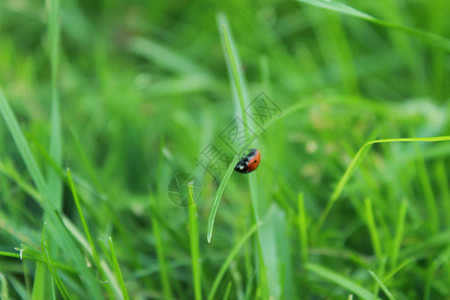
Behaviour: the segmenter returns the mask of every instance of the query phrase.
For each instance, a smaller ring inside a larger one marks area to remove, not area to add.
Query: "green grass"
[[[450,10],[449,1],[418,2],[384,1],[380,2],[303,0],[253,2],[237,1],[145,2],[71,1],[50,0],[44,3],[0,1],[0,299],[423,299],[450,299],[450,124],[449,37],[450,20],[442,13]],[[246,175],[232,171],[239,157],[219,137],[234,118],[241,118],[245,137],[258,136],[248,147],[260,149],[263,158],[257,171]],[[168,184],[176,173],[192,173],[199,179],[202,189],[199,199],[192,185],[186,190],[188,207],[175,206],[169,199]],[[205,174],[196,159],[211,142],[230,158],[219,174]],[[261,107],[247,107],[262,91],[282,110],[261,126],[247,112],[257,113]]]

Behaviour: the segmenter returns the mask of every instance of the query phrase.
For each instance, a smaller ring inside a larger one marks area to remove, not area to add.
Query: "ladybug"
[[[247,154],[242,157],[237,164],[234,169],[236,171],[242,173],[249,173],[255,170],[259,165],[261,158],[260,151],[256,149],[249,149]]]

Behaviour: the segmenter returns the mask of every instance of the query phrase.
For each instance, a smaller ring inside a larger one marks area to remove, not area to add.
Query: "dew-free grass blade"
[[[364,299],[379,299],[366,289],[353,281],[341,275],[336,272],[322,266],[314,264],[307,264],[306,269],[336,284],[341,287],[350,291]]]
[[[122,296],[124,300],[128,300],[131,298],[129,298],[125,283],[123,277],[119,264],[116,254],[111,237],[109,237],[108,240],[110,248],[111,256],[112,263],[116,278],[119,283],[122,292]]]
[[[372,207],[372,202],[370,198],[366,198],[364,203],[365,205],[365,210],[366,220],[373,246],[376,257],[380,260],[382,259],[382,252],[380,240],[378,232],[378,229],[376,225]]]
[[[1,273],[0,273],[1,291],[1,299],[5,299],[5,300],[9,299],[8,292],[7,282],[5,276]]]
[[[401,247],[401,244],[403,239],[403,235],[405,224],[405,220],[407,212],[408,202],[404,199],[401,203],[397,219],[397,223],[395,235],[392,245],[391,253],[390,257],[391,267],[394,268],[397,266],[397,263]]]
[[[406,33],[434,47],[442,49],[450,53],[450,40],[444,37],[424,31],[420,30],[410,27],[382,20],[360,11],[344,4],[340,2],[335,1],[323,0],[296,0],[300,2],[318,7],[359,18],[382,26]]]
[[[135,54],[143,57],[156,63],[160,66],[179,74],[184,74],[193,75],[191,74],[201,75],[206,78],[213,76],[205,71],[203,67],[189,58],[185,56],[181,52],[167,47],[147,38],[137,36],[130,39],[127,46],[130,51]]]
[[[154,216],[155,212],[157,211],[156,204],[156,197],[150,194],[150,204],[153,234],[155,239],[155,243],[158,263],[160,269],[159,274],[162,285],[164,298],[167,299],[173,299],[172,291],[171,282],[169,275],[168,266],[166,258],[166,249],[164,241],[162,234],[161,226],[158,218]]]
[[[384,284],[379,278],[373,271],[369,270],[369,273],[380,286],[383,291],[390,300],[395,300],[395,298],[392,294],[387,288]]]
[[[61,281],[61,279],[59,275],[55,269],[54,268],[52,259],[51,259],[49,251],[47,246],[47,242],[46,238],[45,233],[46,224],[44,224],[42,232],[41,243],[41,247],[44,253],[44,257],[45,257],[48,270],[52,276],[53,280],[50,282],[55,282],[62,296],[65,300],[70,299],[71,299],[70,295]],[[54,294],[54,289],[52,284],[52,294]]]
[[[441,142],[450,141],[450,136],[439,136],[437,137],[413,138],[401,138],[387,139],[373,140],[366,143],[362,146],[356,154],[335,188],[325,209],[320,217],[315,230],[316,233],[319,232],[325,220],[332,208],[334,203],[338,200],[346,185],[358,166],[361,162],[367,153],[367,152],[373,144],[387,143],[402,142]]]
[[[303,193],[299,193],[298,198],[298,204],[299,214],[298,219],[299,231],[300,250],[302,262],[304,264],[306,264],[308,260],[308,232],[305,208],[304,201],[304,195]]]
[[[198,215],[197,206],[194,200],[193,191],[193,187],[191,183],[188,186],[189,198],[188,196],[189,202],[188,212],[189,218],[189,230],[191,254],[192,269],[193,275],[194,286],[195,300],[202,300],[201,281],[201,275],[200,252],[199,243],[198,220]]]
[[[223,14],[219,14],[217,19],[222,38],[222,44],[226,60],[232,90],[234,93],[235,118],[242,118],[244,135],[246,139],[252,139],[258,135],[250,136],[249,128],[251,128],[248,119],[246,109],[248,102],[248,92],[246,87],[246,83],[242,65],[240,59],[226,16]],[[276,252],[275,245],[271,243],[263,243],[263,239],[271,236],[273,228],[273,224],[269,224],[267,230],[258,233],[256,238],[257,242],[257,246],[255,250],[255,255],[258,259],[258,268],[262,299],[269,297],[269,293],[278,293],[280,290],[280,283],[277,276],[278,266],[278,257],[268,255],[264,256],[263,253],[272,253]],[[260,198],[258,195],[257,174],[251,174],[248,178],[252,208],[255,224],[260,222],[260,215],[258,202]],[[266,267],[269,263],[276,271],[268,275]],[[270,275],[272,280],[267,280]]]
[[[211,242],[214,225],[215,218],[220,202],[221,199],[226,186],[234,170],[234,168],[237,163],[239,159],[239,157],[234,157],[234,158],[228,167],[216,193],[213,202],[209,216],[208,220],[207,233],[207,240],[209,244]]]
[[[48,30],[50,55],[51,77],[51,113],[50,122],[51,126],[50,145],[50,155],[57,165],[61,167],[62,157],[62,133],[60,111],[60,103],[58,89],[59,50],[60,27],[59,16],[59,0],[52,0],[47,1],[48,7]],[[49,167],[48,170],[48,182],[49,190],[52,195],[51,199],[58,210],[61,210],[62,204],[62,180],[58,173],[53,168]]]
[[[241,62],[230,30],[226,16],[223,14],[218,14],[217,20],[221,34],[222,40],[222,44],[226,60],[232,91],[236,92],[237,100],[235,96],[235,100],[236,117],[242,117],[245,133],[248,134],[246,129],[248,125],[247,117],[245,112],[245,108],[248,102],[248,98],[245,79]],[[240,111],[240,116],[238,115],[237,111]]]
[[[93,258],[98,267],[100,267],[99,259],[95,245],[93,241],[83,213],[77,191],[73,181],[70,169],[67,169],[66,172],[68,181],[74,200],[80,219],[87,239],[89,243],[89,245],[91,249]]]
[[[226,300],[229,298],[230,290],[231,292],[232,282],[230,281],[227,286],[223,299]]]
[[[47,264],[39,262],[36,266],[33,284],[33,287],[31,296],[31,300],[35,300],[48,299],[50,296],[52,287],[51,286],[53,283],[50,278],[50,275],[47,269]]]

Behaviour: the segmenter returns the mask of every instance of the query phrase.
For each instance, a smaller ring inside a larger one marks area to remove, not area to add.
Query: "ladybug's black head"
[[[253,164],[251,169],[250,167],[249,169],[249,163],[253,160],[254,160],[257,155],[258,157],[258,153],[259,153],[257,149],[249,149],[246,155],[242,156],[242,157],[237,164],[234,169],[236,171],[242,173],[248,173],[254,170],[256,167],[255,168]]]

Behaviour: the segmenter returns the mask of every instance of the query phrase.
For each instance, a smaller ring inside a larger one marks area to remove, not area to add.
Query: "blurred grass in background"
[[[222,3],[206,1],[149,2],[145,1],[60,1],[52,0],[47,3],[32,1],[0,1],[0,84],[3,119],[0,128],[0,286],[2,299],[95,299],[99,298],[160,299],[222,298],[237,299],[342,299],[348,297],[402,299],[445,299],[450,297],[450,229],[449,142],[375,144],[368,150],[325,219],[321,219],[335,188],[358,151],[368,141],[377,138],[406,138],[448,136],[450,132],[449,112],[449,52],[450,20],[444,12],[450,11],[449,1],[345,1],[351,6],[389,24],[398,24],[423,31],[410,33],[332,11],[344,7],[325,1],[231,1]],[[248,175],[232,174],[217,212],[212,241],[207,243],[207,222],[218,184],[206,175],[200,200],[188,209],[175,206],[167,198],[167,184],[176,172],[194,172],[196,156],[237,116],[222,43],[222,35],[217,13],[226,14],[246,80],[244,88],[249,101],[264,91],[286,114],[260,135],[255,145],[262,151],[262,163],[256,172]],[[19,130],[7,130],[14,122],[7,118],[6,98],[19,123],[27,142],[16,148],[13,138],[21,141]],[[39,172],[29,172],[34,163]],[[23,155],[29,146],[31,156]]]

